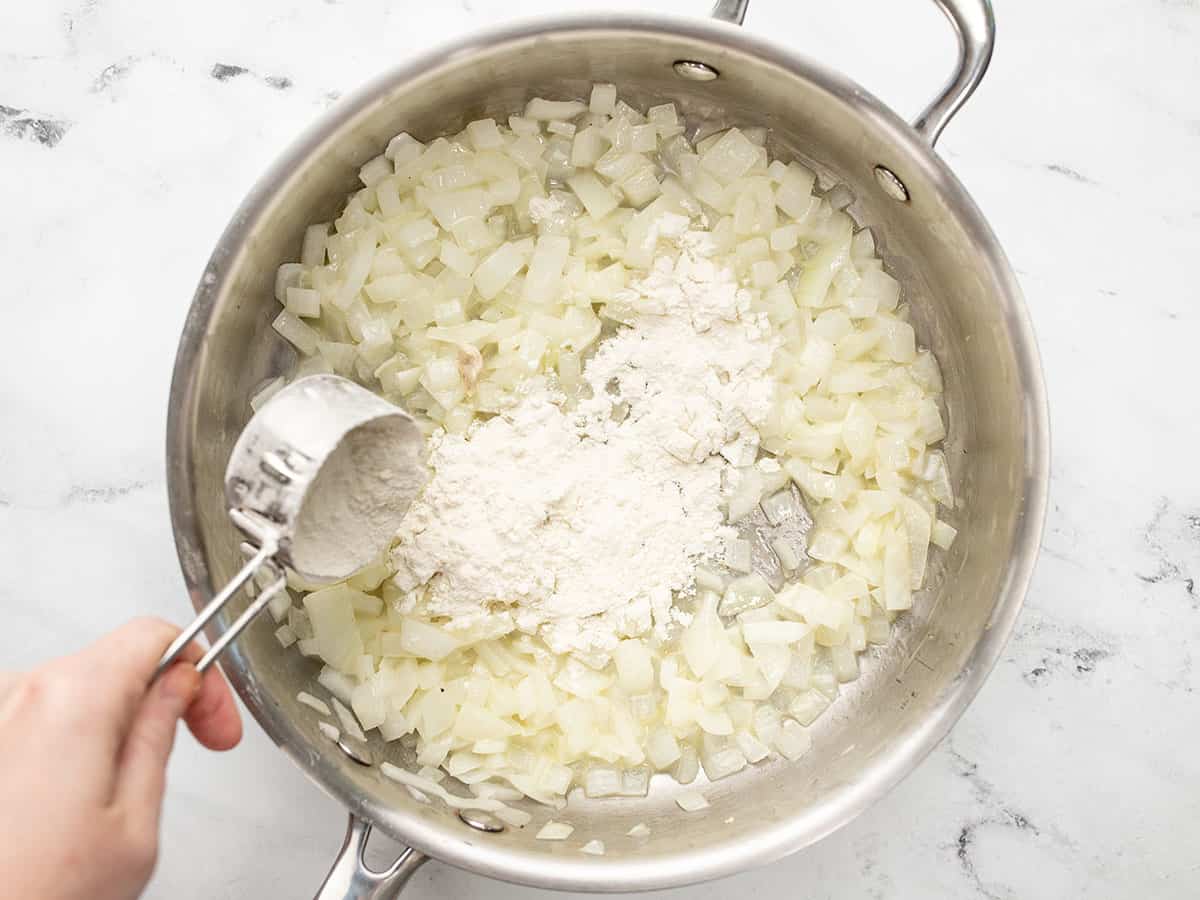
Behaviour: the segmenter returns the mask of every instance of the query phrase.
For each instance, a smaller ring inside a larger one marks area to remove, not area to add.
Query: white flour
[[[291,558],[296,568],[309,576],[344,577],[374,561],[388,546],[408,508],[425,482],[426,470],[420,458],[424,444],[420,434],[414,425],[393,419],[373,420],[351,431],[322,464],[300,510],[291,542]]]
[[[408,606],[430,616],[448,617],[452,628],[477,629],[510,616],[520,630],[540,633],[554,651],[609,651],[619,638],[664,628],[674,614],[670,592],[690,590],[697,562],[716,555],[731,533],[719,509],[721,472],[729,463],[721,455],[753,458],[757,425],[770,409],[774,384],[768,372],[774,346],[764,316],[748,311],[749,295],[738,288],[733,274],[707,260],[706,237],[668,219],[655,235],[679,244],[656,260],[653,270],[609,307],[628,326],[601,344],[583,373],[593,395],[568,411],[544,380],[536,380],[512,411],[474,426],[467,436],[443,436],[430,453],[434,476],[405,519],[392,554],[398,584],[409,589],[429,581],[423,600],[410,599]]]

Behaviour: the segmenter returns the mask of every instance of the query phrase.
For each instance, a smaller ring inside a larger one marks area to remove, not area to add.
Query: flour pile
[[[368,565],[390,541],[425,481],[425,469],[420,460],[424,443],[417,428],[408,420],[390,417],[367,422],[348,433],[322,465],[300,509],[291,543],[291,561],[297,568],[313,577],[341,578]]]
[[[392,552],[397,584],[429,587],[409,594],[404,612],[449,619],[448,629],[498,635],[514,628],[540,635],[554,652],[606,653],[623,637],[641,635],[687,618],[672,606],[672,592],[691,590],[696,564],[718,555],[735,530],[724,524],[720,503],[721,472],[732,464],[749,465],[757,452],[757,427],[771,411],[775,382],[768,372],[776,343],[764,314],[749,310],[750,299],[731,271],[713,262],[709,235],[688,230],[685,217],[665,215],[653,230],[660,252],[646,277],[630,285],[606,310],[626,325],[601,345],[584,369],[585,394],[573,410],[545,378],[531,379],[514,409],[475,425],[465,436],[445,435],[431,447],[433,477],[405,519]]]

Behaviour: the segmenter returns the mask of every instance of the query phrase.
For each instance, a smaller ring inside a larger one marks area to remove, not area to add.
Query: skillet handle
[[[942,90],[913,123],[913,127],[931,146],[935,145],[943,129],[971,95],[983,78],[991,59],[995,43],[995,21],[991,0],[934,0],[953,26],[958,43],[959,52],[957,67]]]
[[[406,848],[386,870],[377,872],[367,867],[364,856],[371,825],[351,813],[344,841],[330,870],[313,900],[391,900],[397,896],[407,882],[427,857],[413,848]]]
[[[959,49],[957,67],[941,91],[912,124],[914,128],[931,146],[935,145],[944,127],[972,94],[985,74],[991,59],[995,42],[995,23],[991,0],[933,0],[946,16],[954,29]],[[713,18],[737,25],[743,24],[749,0],[717,0],[711,14]]]
[[[711,17],[723,21],[736,25],[743,24],[749,0],[717,0],[711,12]]]

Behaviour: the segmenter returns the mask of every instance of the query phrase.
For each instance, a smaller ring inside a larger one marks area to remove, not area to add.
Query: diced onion
[[[426,434],[468,435],[479,416],[502,414],[516,402],[528,378],[545,378],[568,406],[587,400],[584,366],[606,326],[628,320],[627,287],[678,246],[678,232],[706,228],[714,263],[727,268],[778,346],[771,363],[774,405],[752,428],[737,422],[715,439],[684,418],[664,447],[682,461],[721,467],[720,499],[727,523],[754,524],[756,538],[733,537],[677,597],[663,596],[596,650],[556,656],[539,635],[522,633],[504,597],[484,627],[431,618],[423,612],[429,574],[382,558],[339,584],[320,587],[288,571],[288,588],[269,604],[279,642],[325,663],[318,677],[341,727],[321,721],[322,733],[397,742],[421,770],[414,774],[385,763],[383,772],[420,800],[487,810],[517,828],[533,819],[504,803],[520,797],[558,807],[577,783],[588,797],[644,797],[654,772],[670,772],[682,784],[728,777],[774,753],[799,759],[812,743],[806,730],[859,672],[859,652],[888,640],[895,615],[909,609],[932,568],[928,547],[949,548],[956,500],[941,442],[946,433],[938,361],[919,344],[899,282],[886,272],[871,231],[858,228],[844,209],[853,196],[841,185],[816,195],[817,176],[802,164],[769,158],[767,129],[706,124],[697,132],[669,102],[641,112],[618,98],[615,85],[597,84],[587,100],[532,98],[519,116],[471,121],[460,133],[422,142],[402,133],[358,170],[362,184],[334,220],[305,228],[298,261],[279,266],[272,289],[282,308],[271,325],[301,356],[293,372],[260,385],[250,402],[257,410],[291,378],[327,371],[358,379],[410,411]],[[466,799],[441,786],[449,773],[471,789]],[[330,706],[303,692],[297,700],[328,716]],[[614,408],[614,423],[637,415],[636,403]]]
[[[297,700],[302,704],[310,707],[322,715],[327,716],[331,715],[331,710],[328,705],[318,698],[304,691],[300,691],[297,695]]]
[[[806,753],[811,747],[811,739],[807,732],[796,722],[792,720],[785,720],[780,731],[775,738],[775,748],[785,757],[789,760],[795,760]]]
[[[675,765],[674,774],[675,779],[681,784],[688,784],[695,780],[699,770],[699,757],[695,748],[690,744],[685,744],[680,747],[680,755]]]
[[[710,805],[706,798],[698,792],[694,791],[685,791],[676,795],[675,800],[678,806],[686,812],[695,812],[708,808]]]
[[[360,725],[351,710],[341,703],[338,699],[334,698],[331,702],[334,710],[341,724],[344,731],[352,737],[360,741],[365,741],[366,737]]]
[[[539,840],[546,840],[551,841],[564,840],[570,836],[574,830],[574,826],[561,822],[549,821],[536,833],[535,838]]]
[[[273,620],[277,623],[283,622],[292,606],[292,599],[285,588],[277,592],[268,602],[268,610]]]
[[[725,547],[725,561],[729,568],[737,572],[750,573],[752,566],[752,545],[750,541],[738,538],[728,541]]]
[[[350,703],[355,685],[354,680],[338,671],[327,666],[318,674],[318,682],[337,698],[346,703]]]
[[[621,790],[621,775],[616,769],[598,766],[593,766],[587,772],[584,779],[584,793],[590,798],[606,797],[619,795]]]
[[[711,752],[701,752],[700,759],[706,775],[710,781],[716,781],[722,779],[742,770],[747,765],[747,759],[738,747],[730,745],[722,747]]]
[[[509,807],[503,807],[496,810],[493,814],[504,823],[517,828],[522,828],[531,822],[533,818],[532,814],[520,809]]]
[[[595,84],[592,88],[589,106],[591,114],[604,116],[613,114],[617,95],[616,85],[611,84]]]
[[[540,98],[534,98],[526,105],[525,114],[527,118],[538,120],[569,120],[583,113],[588,108],[583,103],[575,100],[561,101],[553,101]]]

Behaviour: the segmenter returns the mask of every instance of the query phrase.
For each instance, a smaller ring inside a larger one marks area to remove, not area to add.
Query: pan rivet
[[[905,203],[909,201],[909,193],[904,183],[889,169],[881,165],[875,165],[874,173],[878,182],[883,189],[892,199]]]
[[[719,72],[716,68],[701,62],[690,60],[679,60],[673,63],[674,72],[681,77],[692,81],[705,82],[714,80],[719,77]]]
[[[478,810],[462,810],[457,813],[460,820],[473,829],[488,833],[499,833],[504,831],[505,826],[489,814]]]
[[[337,741],[337,747],[349,758],[357,764],[368,767],[374,765],[369,752],[365,747],[358,747],[343,738]]]

